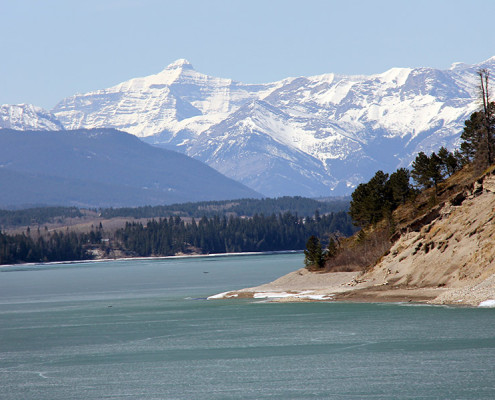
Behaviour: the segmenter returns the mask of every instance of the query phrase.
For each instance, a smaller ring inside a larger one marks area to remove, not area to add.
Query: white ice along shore
[[[301,268],[279,278],[272,282],[249,288],[225,292],[208,297],[209,300],[220,299],[240,298],[244,297],[258,299],[265,299],[275,301],[289,300],[294,301],[331,301],[336,293],[340,293],[349,289],[349,284],[357,274],[356,272],[340,272],[319,274],[311,273],[306,268]]]
[[[332,300],[334,294],[314,294],[314,291],[310,290],[299,292],[256,292],[252,293],[252,298],[257,299],[280,300],[280,299],[303,300],[323,301],[327,301]],[[210,296],[206,299],[210,300],[238,298],[240,294],[231,292],[224,292],[214,295]]]
[[[480,303],[478,307],[483,308],[495,308],[495,300],[485,300]]]

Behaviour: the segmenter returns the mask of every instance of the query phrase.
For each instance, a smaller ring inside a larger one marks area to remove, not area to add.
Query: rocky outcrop
[[[399,289],[424,289],[441,288],[439,295],[431,302],[440,303],[452,303],[476,305],[483,301],[495,298],[495,175],[488,174],[421,218],[412,222],[398,238],[388,253],[370,270],[362,276],[363,283],[357,285],[356,290],[379,286],[387,286],[391,291]]]
[[[273,301],[327,301],[332,300],[381,302],[386,301],[408,301],[477,306],[495,306],[495,174],[489,173],[472,184],[450,184],[445,190],[449,191],[441,204],[401,227],[400,232],[390,250],[372,267],[363,273],[312,273],[303,269],[294,272],[265,285],[221,294],[212,298],[248,297],[269,298]]]

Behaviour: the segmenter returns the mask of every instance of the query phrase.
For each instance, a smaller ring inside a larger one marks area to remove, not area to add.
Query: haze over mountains
[[[83,207],[110,207],[180,203],[193,201],[243,198],[256,198],[262,196],[243,185],[224,176],[205,164],[179,153],[154,147],[141,141],[132,135],[112,129],[52,131],[17,131],[3,128],[0,133],[0,206],[57,205],[69,205]]]
[[[157,74],[146,77],[132,79],[110,88],[73,96],[62,100],[50,113],[31,106],[3,106],[0,112],[0,126],[21,129],[57,129],[60,123],[65,129],[96,128],[115,128],[135,135],[149,143],[178,151],[204,162],[224,174],[267,196],[295,195],[320,196],[349,194],[357,184],[368,179],[379,169],[390,172],[399,167],[408,166],[418,151],[432,152],[443,145],[451,149],[457,145],[464,122],[476,108],[476,72],[480,67],[495,72],[495,57],[477,65],[455,64],[448,70],[425,68],[394,68],[381,74],[366,76],[351,76],[328,74],[310,77],[289,78],[268,84],[245,84],[227,79],[212,77],[197,72],[187,60],[178,60]]]

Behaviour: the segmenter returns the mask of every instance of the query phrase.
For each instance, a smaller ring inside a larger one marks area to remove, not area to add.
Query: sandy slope
[[[405,233],[396,241],[388,254],[381,259],[379,263],[365,274],[349,273],[312,273],[302,269],[289,274],[271,283],[224,294],[218,297],[265,297],[287,301],[316,300],[379,301],[418,301],[442,304],[452,304],[477,306],[481,303],[492,304],[489,300],[495,300],[495,175],[488,175],[472,188],[466,188],[461,195],[462,201],[448,202],[441,207],[438,217],[428,224]]]
[[[489,175],[479,184],[464,194],[466,197],[462,204],[455,206],[449,202],[441,208],[439,217],[423,227],[417,232],[404,233],[389,252],[373,269],[362,277],[369,284],[381,284],[395,289],[399,288],[444,289],[431,302],[477,305],[486,299],[495,299],[495,176]]]

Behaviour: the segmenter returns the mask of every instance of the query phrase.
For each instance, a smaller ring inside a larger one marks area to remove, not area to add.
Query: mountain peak
[[[166,67],[166,70],[183,69],[194,69],[192,65],[188,60],[184,59],[179,59],[174,62],[170,64]]]
[[[29,104],[18,104],[14,105],[8,104],[0,105],[0,129],[8,128],[22,130],[64,130],[63,126],[59,120],[50,112],[42,108]]]
[[[482,67],[487,67],[494,64],[495,62],[495,56],[492,56],[483,62],[479,64],[478,65]]]

